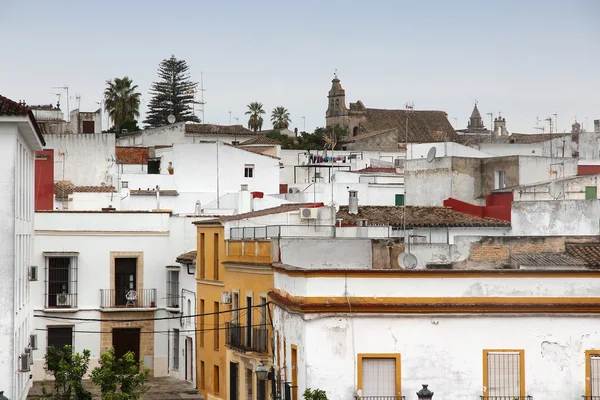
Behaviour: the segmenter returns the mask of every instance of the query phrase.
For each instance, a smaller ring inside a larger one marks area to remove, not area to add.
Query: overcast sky
[[[0,0],[0,94],[15,100],[24,99],[30,104],[56,103],[57,86],[69,86],[70,108],[77,108],[76,94],[80,95],[81,110],[97,110],[106,80],[129,75],[143,93],[142,120],[149,100],[148,89],[155,79],[159,62],[172,54],[188,62],[193,80],[199,81],[203,70],[205,93],[205,119],[207,123],[228,124],[231,110],[231,123],[246,123],[246,105],[255,100],[263,103],[268,113],[279,104],[291,112],[292,127],[305,128],[309,131],[325,124],[326,97],[336,68],[349,101],[362,100],[366,107],[396,109],[412,101],[417,109],[445,110],[456,129],[465,127],[476,98],[486,126],[490,126],[488,112],[505,116],[509,132],[535,132],[536,118],[542,120],[557,112],[559,131],[569,130],[575,118],[593,130],[593,120],[600,118],[600,0],[408,1],[336,1],[314,0],[282,1],[151,1]],[[62,95],[63,108],[66,112],[66,95]]]

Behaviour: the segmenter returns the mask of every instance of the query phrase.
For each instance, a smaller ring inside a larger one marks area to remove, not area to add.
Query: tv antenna
[[[60,87],[53,87],[53,89],[61,89],[66,90],[67,106],[67,122],[71,121],[70,120],[70,116],[69,101],[69,89],[67,85]]]
[[[549,117],[544,120],[549,122],[549,133],[552,134],[553,132],[553,122],[551,117]]]
[[[201,123],[205,123],[205,113],[204,115],[205,110],[205,106],[206,102],[204,100],[204,94],[205,90],[203,84],[203,71],[201,71],[201,86],[199,90],[201,95],[201,100],[197,103],[202,106],[201,107],[202,119]]]
[[[427,154],[427,158],[426,159],[428,163],[430,163],[435,159],[436,155],[436,147],[431,147],[428,152]]]
[[[81,99],[81,95],[76,93],[75,100],[76,98],[77,104],[77,108],[80,112],[80,105]]]

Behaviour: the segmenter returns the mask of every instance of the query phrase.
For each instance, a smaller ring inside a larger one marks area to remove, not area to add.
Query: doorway
[[[230,362],[230,376],[229,399],[231,400],[238,400],[238,364],[233,362]]]
[[[137,272],[137,258],[115,258],[115,306],[127,306],[127,293],[131,290],[136,290]]]
[[[140,359],[140,328],[113,328],[112,335],[112,341],[116,359],[120,358],[129,351],[134,352],[136,360]]]
[[[194,352],[193,347],[192,338],[186,337],[185,340],[185,379],[190,382],[194,381],[193,380],[193,356]]]

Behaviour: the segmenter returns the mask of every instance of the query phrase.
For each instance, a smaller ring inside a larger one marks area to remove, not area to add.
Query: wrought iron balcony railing
[[[589,396],[583,395],[582,398],[584,400],[600,400],[600,396]]]
[[[100,289],[101,300],[100,307],[103,308],[121,308],[125,309],[130,308],[156,308],[157,289],[142,289],[138,290],[122,289]]]
[[[361,395],[360,400],[405,400],[405,396],[362,396]]]
[[[533,396],[480,396],[480,400],[533,400]]]
[[[268,353],[268,331],[267,326],[251,327],[249,330],[247,326],[243,326],[239,324],[228,322],[226,325],[226,344],[232,347],[245,351],[252,351],[260,353]]]

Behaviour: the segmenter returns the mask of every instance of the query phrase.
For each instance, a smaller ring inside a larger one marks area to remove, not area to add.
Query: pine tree
[[[169,123],[167,119],[170,114],[175,116],[176,122],[187,121],[200,122],[193,112],[194,93],[198,84],[197,82],[192,82],[188,72],[189,67],[185,60],[177,60],[173,54],[169,59],[163,60],[160,64],[158,70],[159,81],[153,83],[150,89],[151,98],[147,115],[144,123],[151,127],[158,127],[166,125]]]

